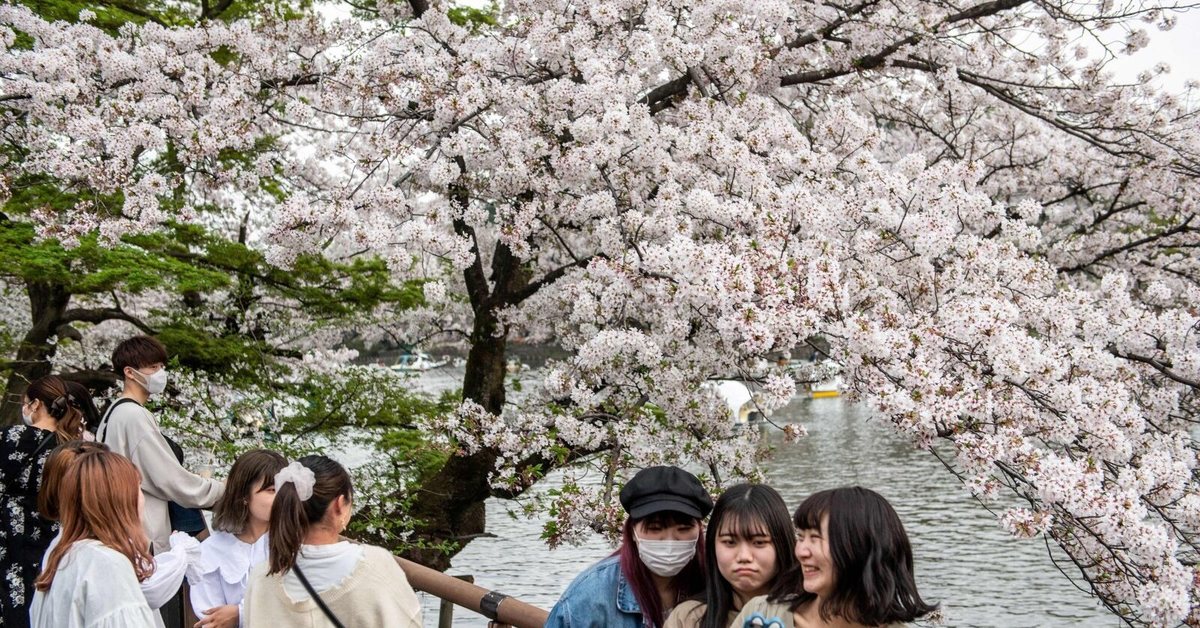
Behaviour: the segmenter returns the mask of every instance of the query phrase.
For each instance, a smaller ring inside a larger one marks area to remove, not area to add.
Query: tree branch
[[[157,335],[156,331],[144,322],[119,308],[74,308],[66,311],[60,319],[62,323],[83,322],[97,324],[111,320],[122,320],[130,323],[148,335]]]

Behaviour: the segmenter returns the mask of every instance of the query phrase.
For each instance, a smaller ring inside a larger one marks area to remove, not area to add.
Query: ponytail
[[[90,396],[82,399],[77,394],[70,391],[65,380],[57,376],[52,375],[37,379],[28,386],[25,395],[27,399],[40,401],[46,409],[48,414],[57,421],[55,431],[60,444],[82,438],[85,419],[83,411],[85,403],[90,403]]]
[[[269,574],[282,574],[293,567],[304,538],[312,526],[323,520],[331,503],[341,496],[352,499],[352,485],[350,476],[343,466],[331,459],[318,454],[299,458],[298,463],[312,471],[315,479],[311,497],[306,500],[301,500],[294,482],[277,482],[275,498],[271,510],[269,526]]]

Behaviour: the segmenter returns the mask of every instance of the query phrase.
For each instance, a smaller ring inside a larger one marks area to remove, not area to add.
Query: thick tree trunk
[[[11,425],[20,420],[20,400],[30,382],[51,373],[51,360],[57,347],[49,343],[49,339],[56,334],[71,297],[70,293],[59,284],[29,281],[26,285],[30,302],[32,326],[20,343],[7,383],[3,402],[0,406],[0,425]]]

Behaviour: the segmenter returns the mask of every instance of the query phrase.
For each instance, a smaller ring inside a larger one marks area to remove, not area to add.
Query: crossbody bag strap
[[[338,619],[314,589],[297,564],[293,564],[292,569],[306,590],[331,622],[333,623],[336,628],[346,628]]]
[[[108,430],[109,422],[112,413],[116,407],[126,402],[142,405],[135,400],[127,397],[123,397],[118,399],[109,406],[105,412],[101,420],[101,427],[100,432],[97,436],[97,440],[102,443],[105,443],[106,435]]]

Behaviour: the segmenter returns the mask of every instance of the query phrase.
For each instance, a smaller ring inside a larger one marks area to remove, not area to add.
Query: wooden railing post
[[[544,610],[498,592],[491,591],[408,560],[396,557],[397,561],[414,589],[428,593],[485,616],[496,626],[511,626],[515,628],[542,628],[550,614]]]

